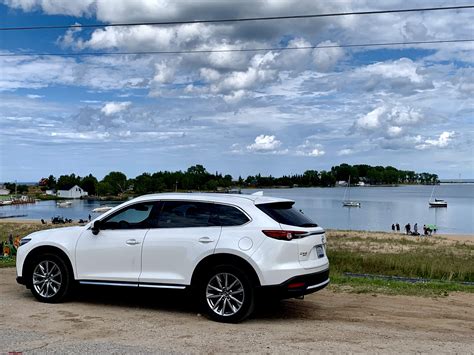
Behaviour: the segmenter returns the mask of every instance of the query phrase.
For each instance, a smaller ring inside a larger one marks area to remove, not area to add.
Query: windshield
[[[317,227],[318,225],[302,213],[293,207],[294,202],[279,202],[275,203],[260,204],[256,206],[273,219],[279,223],[301,227]]]

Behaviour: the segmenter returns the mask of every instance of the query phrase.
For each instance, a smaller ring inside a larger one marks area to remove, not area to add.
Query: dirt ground
[[[74,298],[66,303],[53,305],[36,302],[29,291],[15,282],[15,270],[11,268],[0,269],[0,354],[8,351],[69,353],[225,353],[229,352],[274,353],[345,352],[438,352],[474,353],[474,294],[452,294],[447,297],[433,298],[344,293],[336,293],[326,290],[308,296],[303,300],[288,300],[277,304],[261,306],[252,318],[240,324],[221,324],[213,322],[198,314],[193,308],[187,294],[174,292],[168,293],[146,290],[91,287],[79,289]]]

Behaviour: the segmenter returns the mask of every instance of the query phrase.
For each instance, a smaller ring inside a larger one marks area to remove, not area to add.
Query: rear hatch
[[[327,263],[326,248],[326,239],[324,229],[319,226],[302,212],[293,207],[294,201],[272,203],[258,204],[257,207],[280,224],[282,231],[286,231],[285,237],[298,244],[298,258],[301,265],[307,269],[319,267]]]

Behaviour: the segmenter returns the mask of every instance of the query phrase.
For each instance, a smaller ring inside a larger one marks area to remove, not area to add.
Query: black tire
[[[202,310],[212,319],[219,322],[230,323],[238,323],[250,316],[254,309],[255,303],[255,293],[254,286],[251,281],[242,270],[232,265],[220,265],[210,269],[204,276],[201,281],[198,293],[198,299]],[[219,288],[219,283],[223,286]]]
[[[39,301],[47,303],[58,303],[63,301],[68,295],[71,288],[72,280],[72,275],[65,261],[60,257],[54,254],[47,253],[47,254],[38,255],[32,262],[29,269],[28,282],[30,289],[35,298]]]

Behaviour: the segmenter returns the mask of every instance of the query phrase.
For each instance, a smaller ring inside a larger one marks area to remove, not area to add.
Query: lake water
[[[301,210],[324,228],[333,229],[346,229],[380,231],[391,231],[391,223],[399,223],[402,229],[407,222],[413,226],[416,221],[421,231],[423,224],[434,224],[438,226],[438,232],[448,234],[469,234],[474,235],[474,184],[444,184],[436,187],[435,194],[437,198],[445,199],[448,203],[448,208],[430,208],[427,203],[432,191],[432,186],[366,187],[351,187],[351,199],[361,202],[361,208],[341,207],[345,188],[303,188],[281,189],[265,189],[263,194],[271,196],[288,198],[296,201],[295,207]],[[77,219],[86,219],[90,213],[94,219],[97,215],[90,211],[101,205],[115,205],[119,202],[90,201],[74,200],[71,207],[65,208],[58,208],[55,201],[44,201],[33,204],[0,207],[0,216],[26,214],[25,219],[42,219],[49,220],[53,216],[60,215],[66,218]],[[251,193],[257,190],[248,189],[243,193]]]

